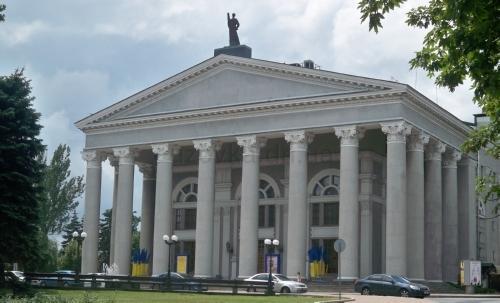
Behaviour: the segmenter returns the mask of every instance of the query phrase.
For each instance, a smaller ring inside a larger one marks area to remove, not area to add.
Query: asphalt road
[[[430,302],[443,303],[494,303],[492,302],[498,303],[500,302],[500,298],[428,298],[428,300],[433,300]]]

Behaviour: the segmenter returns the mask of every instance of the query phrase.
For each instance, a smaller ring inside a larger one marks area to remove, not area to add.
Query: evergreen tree
[[[42,233],[46,234],[53,233],[58,233],[62,231],[63,227],[69,220],[72,213],[78,205],[78,199],[82,194],[84,189],[83,176],[71,177],[70,162],[70,148],[66,145],[60,144],[54,152],[50,164],[47,164],[44,173],[43,181],[44,193],[44,199],[41,200],[40,209],[40,226]]]
[[[40,186],[42,169],[42,164],[36,159],[44,150],[39,134],[41,127],[39,123],[40,114],[33,108],[30,82],[23,74],[23,70],[16,70],[11,76],[0,76],[0,285],[3,281],[4,263],[17,262],[23,264],[25,269],[32,269],[38,256],[38,211],[39,207],[38,202],[42,191]]]
[[[67,244],[62,250],[58,261],[58,265],[60,269],[73,270],[78,271],[81,267],[81,246],[80,248],[77,240],[71,239]]]
[[[61,244],[64,249],[68,243],[73,239],[73,235],[72,235],[74,231],[78,231],[80,234],[83,230],[83,222],[78,217],[75,209],[71,218],[69,223],[64,226],[63,230],[63,234],[62,236],[63,240]]]

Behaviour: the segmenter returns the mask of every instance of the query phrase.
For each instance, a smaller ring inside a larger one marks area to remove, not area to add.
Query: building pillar
[[[290,143],[290,161],[288,207],[288,226],[286,246],[287,257],[286,258],[286,274],[289,276],[295,276],[299,271],[303,276],[306,271],[306,261],[307,233],[308,229],[307,222],[307,150],[308,144],[312,138],[304,130],[299,131],[285,132],[285,140]]]
[[[153,243],[152,268],[152,273],[155,274],[166,272],[168,268],[168,247],[163,240],[163,235],[172,235],[172,219],[173,215],[172,206],[172,174],[173,154],[178,150],[170,144],[166,143],[162,144],[156,144],[152,145],[152,152],[157,155],[155,194]]]
[[[110,254],[109,259],[110,257],[109,264],[110,266],[114,264],[115,238],[116,226],[116,217],[117,201],[118,185],[119,163],[118,158],[110,154],[108,157],[110,164],[114,169],[113,191],[112,202],[111,232],[110,247]]]
[[[411,257],[407,259],[407,276],[413,280],[425,280],[424,269],[424,249],[425,245],[424,226],[424,144],[429,143],[429,136],[420,131],[415,131],[409,138],[407,149],[407,162],[406,162],[407,176],[407,239],[406,243],[407,247],[407,252],[411,253]]]
[[[406,276],[407,268],[406,269],[407,251],[406,249],[407,229],[406,177],[406,136],[410,134],[411,128],[405,121],[398,121],[397,122],[381,123],[382,130],[387,136],[387,171],[386,214],[386,272],[389,274],[401,275]]]
[[[258,221],[259,199],[259,154],[262,143],[255,135],[249,136],[237,137],[238,145],[243,147],[241,194],[240,238],[239,273],[239,277],[244,278],[249,277],[256,273],[257,269],[258,243]]]
[[[359,236],[360,232],[359,193],[359,159],[358,155],[359,145],[359,132],[356,126],[336,127],[335,132],[336,136],[340,138],[340,182],[339,205],[339,238],[346,242],[346,249],[340,254],[341,270],[341,279],[355,279],[359,277]]]
[[[476,260],[477,258],[476,254],[477,248],[476,214],[477,210],[476,204],[475,185],[475,161],[466,156],[464,156],[458,164],[457,179],[458,177],[458,215],[460,223],[458,227],[459,241],[459,260]]]
[[[426,242],[424,247],[425,279],[433,281],[442,281],[442,203],[442,182],[441,155],[445,149],[445,145],[438,141],[432,141],[426,146],[425,153],[425,182],[424,186],[425,190],[424,195],[425,228],[424,229]]]
[[[123,147],[121,148],[114,148],[113,151],[115,156],[119,157],[118,195],[117,196],[118,203],[116,211],[115,249],[114,254],[114,261],[118,268],[118,274],[126,275],[130,275],[131,259],[132,229],[133,201],[134,171],[134,158],[133,151],[128,147]]]
[[[150,164],[139,164],[140,171],[143,175],[142,202],[141,208],[140,235],[140,249],[145,250],[150,256],[153,251],[154,218],[155,210],[154,212],[155,204],[155,185],[156,181],[155,174],[155,167]],[[148,270],[149,274],[151,274],[152,267],[149,265]]]
[[[443,169],[442,173],[443,181],[443,253],[442,257],[443,271],[443,281],[458,282],[459,264],[458,252],[459,248],[458,243],[458,213],[457,162],[461,157],[461,153],[454,149],[450,149],[444,154]]]
[[[84,218],[84,230],[87,234],[87,236],[83,242],[82,253],[82,258],[81,273],[84,274],[97,272],[98,262],[98,250],[99,228],[101,189],[101,182],[102,172],[101,163],[103,159],[100,153],[95,150],[82,151],[82,157],[87,163],[86,178]]]
[[[214,208],[215,186],[215,142],[209,138],[205,140],[193,140],[195,149],[199,151],[198,187],[198,193],[196,227],[195,270],[195,277],[213,277],[212,267],[213,253]]]
[[[371,200],[374,175],[373,174],[373,160],[369,152],[362,152],[360,156],[360,194],[359,198],[360,204],[360,276],[366,276],[373,273],[373,203]]]

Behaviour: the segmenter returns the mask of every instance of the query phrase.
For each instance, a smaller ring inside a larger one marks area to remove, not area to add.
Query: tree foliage
[[[78,216],[75,209],[74,211],[73,209],[73,213],[69,222],[63,228],[62,232],[63,232],[62,236],[63,240],[61,243],[62,247],[65,248],[67,244],[73,240],[73,232],[77,231],[77,232],[81,233],[83,230],[83,224],[82,220],[78,218]]]
[[[78,271],[81,267],[81,246],[79,246],[78,241],[72,238],[62,250],[58,261],[58,266],[60,269],[73,270]]]
[[[70,148],[66,145],[59,145],[53,154],[51,161],[46,166],[43,179],[44,195],[40,207],[40,221],[41,231],[46,234],[53,233],[57,233],[61,232],[64,225],[69,221],[71,214],[78,205],[78,199],[82,194],[84,189],[83,180],[83,176],[71,177],[70,162]]]
[[[39,123],[40,114],[33,108],[30,82],[23,74],[23,70],[16,70],[11,76],[0,76],[0,270],[3,275],[3,264],[9,262],[18,262],[28,269],[32,267],[38,255],[38,201],[42,191],[40,186],[42,173],[42,164],[35,159],[43,152],[44,148],[39,137],[41,127]]]
[[[6,21],[5,20],[5,14],[1,12],[3,12],[6,8],[6,5],[4,4],[0,4],[0,22]]]
[[[407,14],[406,23],[412,27],[428,30],[423,42],[423,46],[410,61],[411,68],[423,68],[430,77],[434,77],[438,86],[447,87],[451,92],[469,78],[472,82],[472,88],[474,92],[474,101],[490,119],[490,124],[478,128],[471,132],[468,140],[461,146],[465,153],[476,152],[484,148],[488,154],[496,159],[500,158],[500,53],[500,20],[500,2],[496,0],[483,0],[479,1],[469,0],[430,0],[427,5],[412,8]],[[406,0],[360,0],[358,7],[362,14],[361,18],[362,22],[368,20],[369,29],[377,32],[382,26],[382,21],[386,13],[400,6]],[[479,189],[485,191],[484,196],[500,196],[500,186],[496,180],[491,183],[487,179],[479,180]]]

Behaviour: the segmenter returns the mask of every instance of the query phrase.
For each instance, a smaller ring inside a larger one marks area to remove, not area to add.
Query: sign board
[[[177,258],[176,266],[176,271],[179,273],[187,274],[187,258],[189,258],[185,255],[178,255]]]
[[[344,251],[346,247],[346,244],[344,240],[342,239],[337,239],[334,243],[334,248],[336,252],[340,253]]]
[[[465,260],[464,262],[463,260],[464,268],[464,285],[480,285],[481,283],[481,261]]]
[[[269,266],[271,266],[271,269],[272,273],[280,273],[280,262],[281,262],[279,254],[266,254],[265,257],[265,272],[269,272]]]

